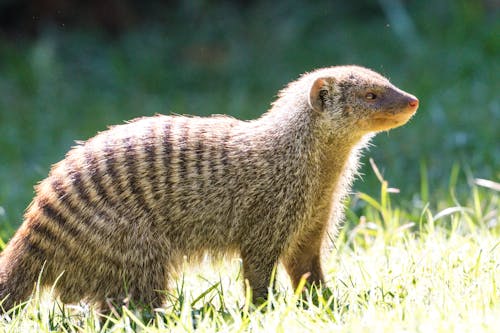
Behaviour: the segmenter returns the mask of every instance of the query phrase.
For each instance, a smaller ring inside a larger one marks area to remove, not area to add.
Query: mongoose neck
[[[274,103],[273,108],[256,121],[255,125],[266,138],[274,137],[274,149],[290,156],[296,157],[288,162],[297,165],[297,172],[303,172],[307,177],[311,177],[311,189],[319,194],[330,198],[330,192],[342,185],[337,184],[350,184],[357,167],[360,151],[368,142],[373,135],[359,133],[340,121],[332,126],[332,122],[314,111],[307,104],[305,96],[295,96],[294,100],[284,101],[280,99]]]

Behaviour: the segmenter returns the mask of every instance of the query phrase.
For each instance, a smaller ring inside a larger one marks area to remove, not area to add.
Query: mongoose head
[[[405,124],[417,110],[419,102],[416,97],[399,89],[390,83],[388,79],[377,73],[366,68],[355,66],[340,66],[322,69],[308,74],[310,83],[309,98],[309,105],[314,111],[323,113],[338,125],[346,126],[351,131],[359,132],[361,134],[388,130]]]

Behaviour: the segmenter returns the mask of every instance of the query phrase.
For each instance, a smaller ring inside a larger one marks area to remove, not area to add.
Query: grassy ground
[[[413,218],[410,212],[393,207],[386,182],[381,188],[380,195],[375,198],[361,192],[355,197],[368,205],[356,227],[344,229],[335,243],[335,255],[329,256],[325,263],[329,288],[299,302],[298,294],[291,290],[286,275],[280,269],[277,274],[278,292],[262,307],[264,311],[254,311],[245,303],[241,285],[241,263],[237,260],[211,265],[207,262],[199,268],[186,267],[184,275],[177,280],[166,306],[147,318],[142,314],[124,307],[122,315],[101,321],[84,306],[61,307],[42,297],[35,296],[19,315],[0,318],[0,331],[59,331],[82,332],[107,331],[111,332],[160,331],[240,332],[244,331],[267,332],[344,332],[348,331],[385,332],[478,332],[496,332],[500,324],[500,229],[498,218],[499,195],[491,189],[473,185],[469,199],[439,211],[426,208]],[[451,192],[449,200],[455,201]]]
[[[353,191],[366,193],[352,196],[346,226],[335,245],[336,255],[326,257],[329,283],[334,296],[320,306],[298,307],[284,275],[278,273],[281,293],[273,302],[274,311],[247,313],[241,292],[238,261],[215,270],[188,271],[182,290],[152,327],[166,327],[187,332],[195,325],[202,331],[274,330],[286,332],[310,330],[443,331],[480,328],[493,331],[499,324],[499,191],[475,184],[477,178],[500,182],[500,106],[498,95],[500,40],[495,32],[500,30],[498,11],[483,8],[480,1],[409,1],[405,11],[383,10],[378,2],[367,8],[318,1],[313,4],[258,2],[242,10],[227,3],[216,7],[193,1],[176,11],[166,12],[160,20],[128,32],[114,40],[98,32],[51,25],[36,39],[0,38],[0,239],[6,242],[22,221],[22,212],[32,198],[32,186],[46,176],[51,164],[61,159],[75,140],[87,139],[108,125],[139,116],[161,113],[199,114],[226,113],[244,119],[255,118],[267,109],[277,90],[304,71],[323,66],[352,63],[368,66],[390,77],[396,85],[420,97],[421,105],[417,116],[405,127],[379,135],[365,158],[364,177],[355,183]],[[93,317],[84,310],[73,309],[69,319],[43,300],[34,302],[15,320],[0,319],[0,330],[17,330],[30,327],[45,330],[95,330]],[[384,191],[367,161],[373,157],[383,174],[401,193],[393,195],[390,208]],[[132,330],[143,325],[127,312],[110,330]]]

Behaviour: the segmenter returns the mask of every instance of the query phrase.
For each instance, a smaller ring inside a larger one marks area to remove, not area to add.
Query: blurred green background
[[[456,190],[466,192],[473,177],[500,181],[500,110],[499,87],[500,31],[499,4],[498,0],[332,1],[147,1],[67,1],[61,0],[15,1],[3,0],[0,4],[0,237],[7,239],[21,222],[23,211],[33,196],[33,185],[47,175],[50,165],[60,160],[76,140],[84,140],[111,125],[139,116],[171,113],[204,115],[222,113],[245,119],[255,118],[267,110],[279,89],[302,73],[320,67],[344,64],[357,64],[369,67],[389,77],[397,86],[419,97],[421,104],[417,114],[407,126],[377,136],[371,149],[364,155],[363,180],[357,180],[352,191],[361,190],[374,195],[380,189],[367,161],[372,156],[392,186],[402,190],[398,197],[402,205],[421,208],[427,199],[432,203],[448,190],[450,179],[454,185],[454,170],[459,170]],[[429,182],[428,196],[421,188],[423,174]]]

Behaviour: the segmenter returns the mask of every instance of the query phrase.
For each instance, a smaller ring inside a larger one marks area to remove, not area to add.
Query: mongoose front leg
[[[298,287],[302,278],[305,276],[308,285],[314,285],[319,286],[324,284],[324,277],[321,265],[320,253],[322,240],[321,233],[315,232],[310,232],[307,236],[296,242],[292,248],[288,252],[285,256],[282,261],[291,279],[294,290]]]

